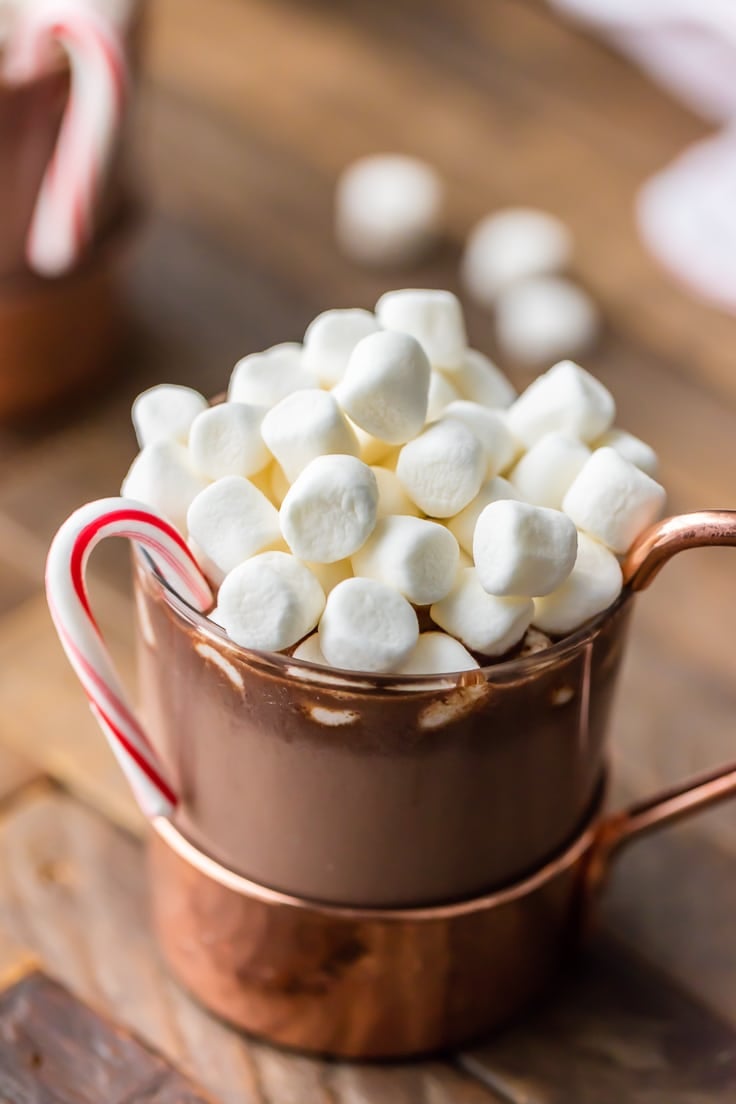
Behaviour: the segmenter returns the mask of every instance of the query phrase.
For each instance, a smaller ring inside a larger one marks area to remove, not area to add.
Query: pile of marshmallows
[[[623,582],[618,558],[662,511],[666,492],[652,477],[657,457],[644,442],[612,426],[616,410],[611,394],[587,372],[569,360],[555,365],[519,396],[489,359],[468,347],[460,303],[447,291],[403,290],[384,294],[374,310],[330,310],[314,319],[301,344],[283,344],[241,359],[233,371],[226,402],[210,407],[204,397],[189,388],[161,385],[140,395],[132,410],[141,449],[124,482],[123,493],[157,509],[182,531],[203,571],[220,591],[211,618],[238,644],[270,652],[293,649],[295,658],[351,670],[421,674],[450,673],[478,666],[476,657],[501,657],[521,642],[531,625],[551,636],[565,635],[615,601]],[[417,610],[432,622],[434,631],[420,632]]]

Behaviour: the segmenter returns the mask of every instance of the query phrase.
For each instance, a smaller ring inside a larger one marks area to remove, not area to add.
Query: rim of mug
[[[571,633],[545,648],[526,656],[517,656],[475,668],[440,674],[424,674],[376,673],[337,669],[298,659],[286,653],[260,650],[241,645],[231,639],[225,630],[186,602],[160,574],[146,550],[134,545],[133,556],[160,589],[167,605],[177,617],[211,640],[214,645],[240,657],[251,666],[264,667],[334,689],[350,689],[423,692],[492,683],[500,677],[504,681],[549,667],[577,652],[588,642],[596,638],[608,622],[633,596],[633,591],[626,585],[612,604]]]

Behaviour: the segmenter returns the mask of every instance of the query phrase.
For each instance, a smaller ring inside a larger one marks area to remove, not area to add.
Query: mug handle
[[[609,873],[611,864],[622,848],[644,835],[736,795],[736,762],[690,779],[685,783],[666,790],[604,818],[596,833],[585,873],[585,896],[589,900],[598,893]],[[661,569],[674,555],[691,548],[714,546],[736,546],[736,510],[714,509],[695,512],[665,519],[649,528],[636,540],[623,564],[624,583],[634,592],[646,589]]]

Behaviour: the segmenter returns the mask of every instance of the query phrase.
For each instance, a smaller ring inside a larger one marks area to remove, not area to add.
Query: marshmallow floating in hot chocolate
[[[283,343],[260,352],[245,356],[235,365],[228,389],[228,400],[271,407],[291,393],[319,387],[318,377],[305,366],[302,347],[297,343]]]
[[[138,441],[141,447],[163,440],[174,440],[186,444],[191,424],[200,413],[207,410],[208,404],[206,399],[198,392],[188,387],[163,384],[152,387],[138,396],[133,403],[132,418]]]
[[[333,386],[342,378],[354,348],[363,339],[378,330],[378,324],[372,312],[361,309],[327,310],[313,320],[305,332],[303,362],[305,368],[316,376],[325,387]]]
[[[325,605],[325,595],[314,574],[297,558],[286,553],[275,551],[262,553],[244,561],[226,576],[219,590],[217,607],[219,623],[236,643],[261,650],[278,651],[289,647],[305,636],[316,626]]]
[[[407,289],[385,293],[376,303],[376,315],[383,329],[410,334],[422,345],[432,367],[451,372],[461,367],[466,353],[467,340],[462,309],[458,299],[448,291]]]
[[[473,557],[480,583],[488,593],[501,596],[523,596],[534,597],[548,594],[561,585],[572,571],[577,549],[577,531],[571,519],[560,511],[512,500],[500,500],[486,506],[479,516],[474,530]]]

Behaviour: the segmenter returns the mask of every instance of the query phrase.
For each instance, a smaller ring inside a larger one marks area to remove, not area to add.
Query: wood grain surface
[[[238,356],[302,334],[309,319],[327,306],[369,306],[390,286],[442,286],[458,290],[458,259],[466,231],[485,212],[506,204],[537,204],[567,219],[575,235],[574,273],[596,297],[606,322],[602,339],[585,363],[615,391],[622,424],[656,444],[672,509],[736,505],[736,321],[689,298],[660,272],[637,239],[632,207],[640,183],[708,129],[602,45],[554,18],[538,0],[207,0],[151,0],[148,56],[139,106],[138,155],[149,211],[124,275],[131,324],[114,373],[81,401],[51,412],[36,427],[0,433],[0,939],[16,940],[77,995],[136,1032],[225,1103],[478,1104],[502,1100],[518,1104],[702,1104],[735,1099],[736,945],[733,929],[736,808],[728,806],[639,846],[621,860],[603,907],[603,924],[622,944],[601,935],[582,973],[553,1005],[469,1054],[420,1065],[373,1068],[321,1063],[240,1038],[205,1014],[165,976],[153,947],[146,912],[138,816],[50,630],[41,592],[44,553],[55,527],[80,502],[115,492],[136,449],[128,415],[131,398],[146,385],[167,379],[218,392]],[[640,601],[615,719],[616,775],[623,795],[642,794],[733,756],[736,572],[728,550],[707,550],[675,561]],[[425,264],[399,272],[361,271],[341,257],[333,241],[331,203],[336,174],[352,157],[386,148],[427,156],[443,173],[448,189],[447,240]],[[127,549],[111,542],[92,560],[93,599],[126,678],[132,677]],[[467,303],[471,340],[495,354],[492,319]],[[521,387],[530,373],[504,364]]]

